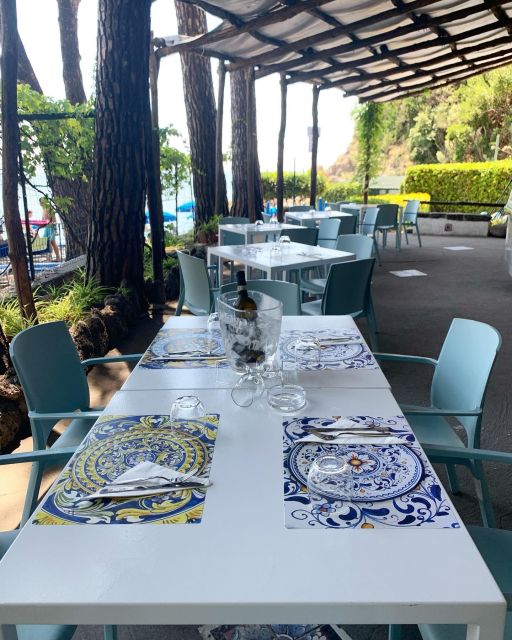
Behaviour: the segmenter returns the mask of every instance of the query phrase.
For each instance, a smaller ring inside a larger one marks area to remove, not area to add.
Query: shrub
[[[284,199],[291,199],[294,197],[300,199],[309,199],[310,193],[310,172],[298,173],[288,172],[284,172]],[[262,172],[261,175],[263,190],[264,200],[269,200],[277,197],[277,172]],[[317,196],[323,196],[327,185],[326,177],[321,173],[317,173]]]
[[[404,189],[409,192],[426,192],[430,194],[432,200],[446,201],[491,202],[505,202],[508,196],[506,192],[512,175],[512,160],[507,160],[493,162],[417,165],[407,169],[404,185]],[[480,213],[484,207],[478,206],[456,206],[457,210]],[[453,211],[455,207],[448,205],[431,205],[431,211]]]
[[[328,182],[324,194],[325,200],[331,203],[342,201],[354,201],[354,198],[361,196],[362,191],[360,182],[356,181],[338,182]]]

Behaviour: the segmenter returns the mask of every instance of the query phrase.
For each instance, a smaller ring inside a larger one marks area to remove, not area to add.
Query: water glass
[[[352,471],[352,467],[346,458],[332,454],[327,454],[319,457],[314,460],[309,470],[307,482],[307,486],[311,501],[324,501],[327,499],[344,502],[352,500],[354,489],[354,485]]]
[[[187,395],[185,396],[181,396],[175,399],[171,406],[170,417],[171,421],[180,420],[192,420],[202,418],[205,416],[205,407],[199,398],[194,395]]]
[[[217,312],[213,312],[209,314],[207,322],[207,332],[210,334],[215,331],[220,331],[219,313]]]
[[[295,369],[321,369],[321,346],[319,341],[315,336],[309,335],[302,335],[290,345],[290,349],[295,361]]]
[[[279,239],[279,243],[281,247],[283,253],[289,253],[291,246],[291,240],[289,236],[287,235],[281,235]]]
[[[270,407],[284,415],[292,414],[304,408],[307,403],[305,389],[299,385],[293,384],[287,384],[283,382],[270,388],[267,390],[267,401]]]

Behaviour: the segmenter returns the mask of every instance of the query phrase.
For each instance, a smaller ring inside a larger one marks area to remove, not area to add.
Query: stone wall
[[[421,235],[468,236],[487,236],[489,232],[489,224],[490,216],[486,215],[473,215],[455,212],[453,213],[440,213],[418,214],[418,224]]]

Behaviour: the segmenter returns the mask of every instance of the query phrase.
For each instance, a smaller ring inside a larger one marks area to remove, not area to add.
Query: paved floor
[[[432,236],[423,238],[424,248],[418,248],[416,238],[398,254],[392,247],[382,252],[383,265],[376,268],[373,288],[379,331],[379,351],[422,355],[436,357],[452,319],[456,317],[470,318],[490,323],[499,330],[503,338],[503,345],[491,377],[484,415],[483,446],[512,452],[511,431],[510,358],[512,354],[512,281],[506,271],[504,260],[504,240],[493,238],[441,238]],[[385,367],[397,399],[402,402],[427,403],[431,372],[427,366],[393,364]],[[487,470],[495,507],[502,528],[512,529],[512,505],[509,491],[512,468],[501,465],[487,465]],[[120,640],[158,639],[196,640],[200,637],[195,627],[120,627]],[[123,364],[112,368],[97,368],[89,377],[94,402],[104,404],[120,385],[129,371]],[[162,316],[156,316],[142,322],[130,339],[120,347],[123,353],[139,351],[144,349],[163,322]],[[463,493],[453,500],[466,523],[480,523],[470,478],[463,471],[460,476]],[[9,528],[16,519],[16,508],[24,491],[18,475],[16,481],[10,483],[18,487],[16,495],[10,497],[11,507],[8,518],[4,507],[7,482],[1,474],[0,529]],[[355,640],[384,640],[387,635],[385,626],[345,627]],[[81,626],[75,635],[75,640],[98,640],[103,636],[100,628]],[[389,271],[417,269],[428,275],[420,277],[398,278]],[[404,640],[417,640],[420,636],[414,627],[407,627],[404,634]],[[445,247],[464,245],[473,249],[464,251],[449,251]],[[366,332],[365,322],[361,321],[361,328]]]

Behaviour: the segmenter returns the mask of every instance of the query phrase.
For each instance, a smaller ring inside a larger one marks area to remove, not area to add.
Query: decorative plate
[[[289,456],[289,466],[291,473],[306,487],[309,469],[312,461],[322,455],[333,454],[340,455],[348,459],[351,465],[354,484],[354,493],[353,502],[372,502],[392,499],[407,493],[419,483],[423,475],[423,466],[417,455],[409,447],[402,445],[388,445],[332,444],[300,443],[292,449]],[[325,492],[326,497],[338,497]]]
[[[152,356],[158,358],[167,356],[178,353],[197,352],[215,356],[224,354],[224,350],[222,341],[220,331],[213,331],[208,333],[203,331],[170,332],[166,331],[162,331],[155,339],[151,345],[149,350]]]

